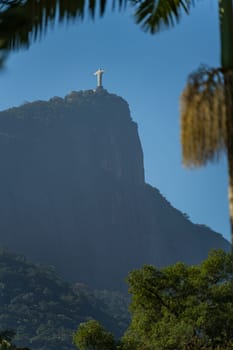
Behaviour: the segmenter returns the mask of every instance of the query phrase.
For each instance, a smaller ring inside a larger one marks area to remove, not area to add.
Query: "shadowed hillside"
[[[22,256],[16,255],[0,249],[0,329],[11,329],[15,331],[16,335],[14,341],[20,346],[27,346],[31,349],[50,350],[57,349],[66,350],[75,348],[72,344],[72,335],[80,323],[93,318],[104,324],[106,328],[119,337],[129,324],[129,315],[127,311],[127,298],[119,294],[115,294],[105,291],[92,291],[80,284],[73,286],[66,282],[55,273],[51,267],[33,264]]]
[[[30,103],[0,113],[0,153],[1,161],[0,184],[0,207],[1,211],[0,230],[0,243],[17,252],[24,254],[35,261],[52,264],[65,277],[72,281],[82,281],[93,287],[115,289],[124,288],[124,279],[129,271],[146,263],[162,266],[181,260],[187,263],[196,263],[204,259],[211,248],[229,249],[229,243],[220,235],[201,225],[194,225],[180,212],[171,206],[167,200],[154,188],[144,182],[143,156],[136,123],[132,121],[127,103],[121,98],[102,89],[70,93],[64,99],[56,97],[47,102],[41,101]]]

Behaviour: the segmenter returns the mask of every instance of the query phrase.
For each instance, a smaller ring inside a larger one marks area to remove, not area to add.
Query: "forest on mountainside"
[[[98,291],[93,291],[81,283],[71,284],[66,282],[56,274],[52,266],[48,266],[30,263],[25,257],[14,254],[1,248],[0,253],[0,324],[1,330],[9,329],[15,331],[16,334],[13,340],[17,346],[26,346],[34,350],[54,350],[58,348],[62,350],[67,350],[72,348],[72,334],[80,323],[95,318],[101,322],[118,337],[122,334],[129,324],[129,315],[127,310],[129,298],[120,294],[119,292]]]

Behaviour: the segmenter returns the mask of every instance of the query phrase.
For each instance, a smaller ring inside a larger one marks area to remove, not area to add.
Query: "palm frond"
[[[135,14],[136,23],[141,25],[144,30],[153,33],[157,32],[164,28],[168,28],[172,26],[179,21],[183,13],[189,14],[190,9],[194,2],[193,0],[131,0],[131,3],[135,10],[134,16]]]
[[[225,75],[221,69],[213,69],[203,66],[196,72],[190,75],[187,85],[181,97],[181,140],[184,166],[201,166],[212,160],[218,159],[221,152],[226,150],[226,145],[230,130],[228,126],[226,108],[228,88],[225,84]]]
[[[89,15],[91,18],[95,18],[98,10],[100,17],[106,12],[107,0],[0,0],[0,50],[16,50],[25,47],[29,47],[31,43],[36,40],[44,34],[49,26],[57,21],[61,22],[65,21],[70,22],[78,19],[82,20]],[[118,0],[119,9],[124,4],[126,4],[127,0]]]

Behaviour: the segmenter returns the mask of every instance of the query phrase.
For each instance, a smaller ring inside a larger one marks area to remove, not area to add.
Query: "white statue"
[[[102,70],[101,68],[99,69],[93,74],[97,76],[97,88],[102,88],[102,76],[104,72],[104,70]]]

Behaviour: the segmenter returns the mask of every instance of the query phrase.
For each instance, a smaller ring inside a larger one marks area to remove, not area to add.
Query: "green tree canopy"
[[[233,283],[232,256],[222,251],[213,251],[205,261],[200,266],[186,266],[183,262],[161,269],[146,264],[142,269],[131,272],[128,278],[130,286],[129,290],[133,297],[131,306],[132,322],[123,339],[123,349],[146,350],[158,349],[163,350],[221,349],[233,349]]]
[[[102,327],[100,323],[94,320],[89,320],[88,322],[82,323],[80,325],[78,329],[74,334],[73,339],[74,344],[77,346],[79,350],[113,350],[115,347],[115,343],[113,335]]]

